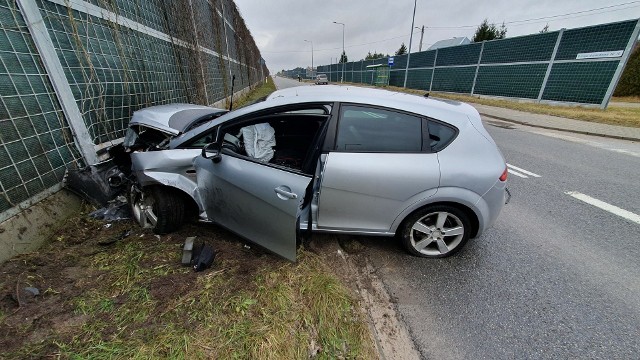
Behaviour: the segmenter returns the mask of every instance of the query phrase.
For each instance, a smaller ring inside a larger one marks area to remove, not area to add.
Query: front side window
[[[363,106],[348,105],[341,108],[336,145],[336,150],[352,152],[422,152],[422,120],[418,117],[398,112]]]

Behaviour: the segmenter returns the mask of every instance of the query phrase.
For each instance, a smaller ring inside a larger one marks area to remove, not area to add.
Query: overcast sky
[[[345,50],[350,62],[364,58],[369,51],[393,54],[404,41],[408,48],[414,0],[341,0],[308,1],[292,0],[235,0],[238,7],[270,70],[274,74],[280,70],[311,66],[311,44],[303,40],[312,40],[314,49],[314,66],[329,64],[341,55],[342,47],[342,25],[333,24],[333,21],[345,23]],[[636,18],[640,17],[640,0],[493,0],[489,1],[467,0],[443,0],[437,1],[417,0],[415,27],[425,26],[423,50],[438,40],[466,36],[471,39],[477,25],[485,18],[497,24],[506,23],[508,37],[537,33],[548,23],[551,31],[563,28],[572,28]],[[418,51],[421,31],[414,29],[412,52]],[[537,19],[523,22],[515,21]]]

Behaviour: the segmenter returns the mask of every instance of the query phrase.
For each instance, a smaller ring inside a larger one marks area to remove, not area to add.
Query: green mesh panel
[[[550,61],[559,32],[550,32],[547,33],[496,40],[486,42],[482,53],[481,64],[498,63],[509,63],[539,61]]]
[[[567,30],[563,33],[559,48],[555,60],[574,60],[579,53],[583,53],[624,50],[638,21],[634,20],[624,22],[595,26],[577,29]]]
[[[412,89],[429,90],[429,88],[433,71],[432,69],[421,69],[419,70],[409,70],[407,80],[407,87]]]
[[[391,86],[395,86],[402,87],[404,83],[404,79],[405,71],[403,70],[393,70],[391,71],[390,72],[390,76],[389,85]]]
[[[436,68],[433,79],[432,90],[435,91],[456,92],[461,93],[471,93],[476,66],[471,67]]]
[[[477,64],[479,58],[481,47],[481,43],[475,43],[473,44],[443,48],[438,49],[436,64],[438,66],[443,66],[466,65]]]
[[[353,80],[353,73],[350,71],[346,72],[345,73],[345,81],[348,82],[352,82]]]
[[[403,70],[406,68],[407,60],[407,55],[403,55],[399,56],[394,56],[394,65],[390,69]]]
[[[602,101],[619,62],[617,61],[600,61],[596,62],[579,62],[554,64],[551,71],[542,99],[547,100],[600,104]]]
[[[60,182],[67,166],[72,166],[81,160],[73,141],[70,130],[28,30],[25,22],[17,8],[14,1],[0,0],[0,213],[5,211],[23,202]]]
[[[425,51],[421,52],[413,53],[411,55],[409,66],[411,68],[430,67],[434,66],[435,55],[436,51],[434,49],[430,51]]]
[[[537,99],[547,68],[547,64],[525,64],[521,65],[487,66],[480,67],[477,77],[474,93],[477,94]]]
[[[356,83],[360,83],[362,80],[362,73],[359,71],[357,71],[353,73],[353,79],[352,81]]]

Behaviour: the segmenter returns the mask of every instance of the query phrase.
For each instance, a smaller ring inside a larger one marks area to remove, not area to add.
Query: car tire
[[[152,229],[155,234],[164,234],[172,232],[180,228],[184,222],[185,212],[184,202],[180,193],[176,190],[165,187],[154,186],[139,190],[133,186],[131,190],[129,196],[132,213],[134,218],[141,227]]]
[[[400,234],[403,244],[408,252],[415,256],[430,258],[440,258],[452,255],[459,251],[467,242],[470,236],[471,228],[471,223],[466,213],[455,207],[447,205],[436,205],[423,208],[413,213],[404,221]]]

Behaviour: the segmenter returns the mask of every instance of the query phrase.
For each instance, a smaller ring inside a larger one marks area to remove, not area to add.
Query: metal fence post
[[[474,77],[471,91],[471,95],[474,95],[475,87],[481,61],[486,40],[482,42],[481,49],[478,60],[476,69]]]
[[[227,52],[227,56],[229,71],[229,84],[231,87],[231,84],[233,76],[233,72],[231,66],[231,55],[229,49],[228,37],[226,27],[226,20],[225,13],[224,2],[221,2],[222,12],[221,16],[222,20],[222,23],[224,31],[226,48]],[[233,94],[230,94],[231,97],[233,97]]]
[[[48,76],[54,88],[62,110],[73,133],[74,141],[77,147],[87,164],[93,164],[98,162],[98,159],[93,142],[87,127],[83,119],[70,86],[65,76],[63,68],[41,14],[35,0],[17,0],[18,6],[22,13],[28,26],[29,32],[32,37],[42,61]]]
[[[202,54],[200,50],[199,39],[197,28],[194,16],[194,6],[192,0],[189,0],[189,7],[190,13],[194,34],[195,42],[195,46],[193,50],[197,53],[198,61],[200,67],[203,84],[203,88],[205,96],[205,101],[206,105],[210,105],[208,96],[207,87],[207,83],[205,74],[204,69],[204,65],[202,59]]]
[[[606,109],[612,95],[616,88],[621,76],[624,69],[633,50],[635,44],[637,40],[640,33],[640,19],[637,20],[636,26],[630,39],[624,51],[623,58],[620,60],[611,82],[606,92],[602,102],[600,106],[601,109]]]
[[[547,82],[550,75],[555,58],[564,32],[565,28],[563,28],[559,31],[555,46],[550,59],[549,62],[548,67],[546,71],[544,79],[542,84],[537,98],[537,102],[541,102],[543,94],[546,87]]]
[[[434,80],[435,75],[437,60],[438,53],[438,49],[434,50],[436,51],[434,58],[432,73],[429,89],[429,92],[433,91],[432,90],[433,78]]]

